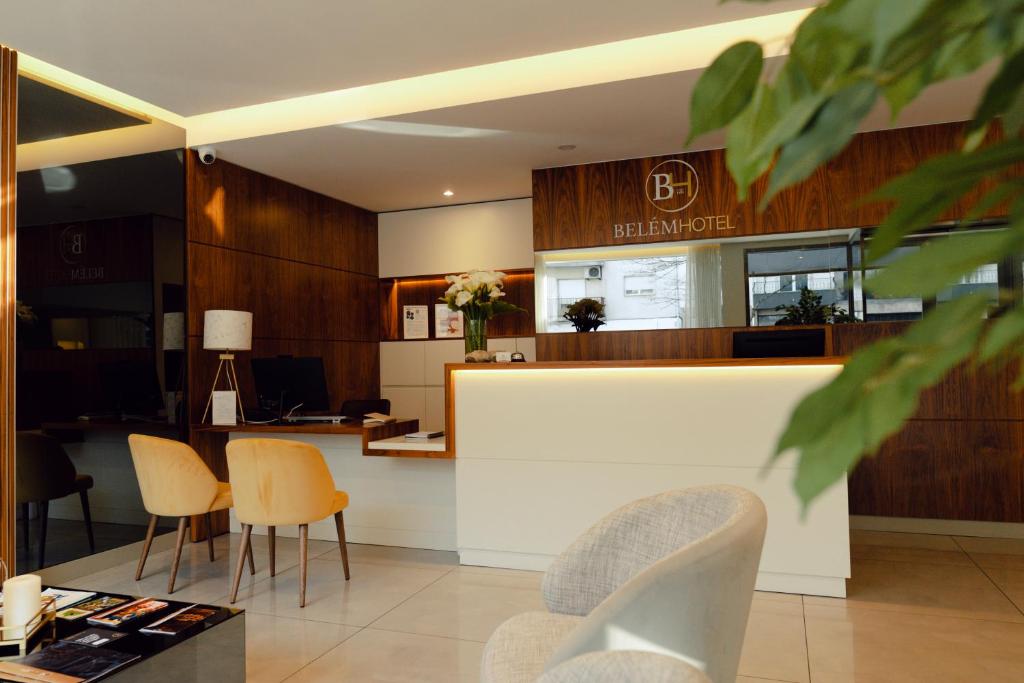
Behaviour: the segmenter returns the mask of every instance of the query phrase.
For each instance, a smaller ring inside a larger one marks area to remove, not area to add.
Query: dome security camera
[[[197,148],[198,157],[201,162],[206,165],[212,165],[217,157],[217,153],[214,147],[208,146],[202,146]]]

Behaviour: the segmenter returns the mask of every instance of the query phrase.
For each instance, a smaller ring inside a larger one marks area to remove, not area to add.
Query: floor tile
[[[307,599],[305,608],[299,608],[299,573],[297,567],[278,573],[276,577],[239,590],[236,606],[256,613],[344,624],[361,627],[369,624],[447,573],[447,569],[425,569],[376,564],[351,563],[351,581],[345,581],[339,560],[314,559],[309,561],[307,584]]]
[[[362,544],[349,544],[348,551],[350,562],[389,564],[404,566],[433,568],[438,567],[455,567],[459,565],[458,553],[450,551],[443,551]]]
[[[991,538],[979,537],[966,537],[958,536],[953,538],[968,554],[981,553],[1019,555],[1024,555],[1024,539]]]
[[[739,669],[740,675],[803,683],[808,683],[807,655],[802,607],[797,596],[797,602],[755,598],[748,622]]]
[[[372,628],[457,638],[485,642],[497,626],[518,613],[545,609],[537,580],[524,584],[522,577],[466,572],[451,572],[371,624]]]
[[[377,683],[475,683],[479,681],[483,644],[447,638],[364,629],[288,679],[288,683],[308,683],[328,681],[372,681]]]
[[[984,569],[985,573],[1008,598],[1014,603],[1018,610],[1024,613],[1024,565],[1019,568],[1005,567],[988,567]]]
[[[910,548],[934,550],[957,551],[961,550],[952,537],[944,535],[888,532],[864,530],[850,530],[850,544],[878,546],[897,548]]]
[[[319,657],[359,631],[356,627],[270,616],[247,612],[246,617],[246,683],[278,683]]]
[[[843,606],[887,611],[908,612],[1012,621],[1024,621],[1019,611],[992,583],[982,571],[974,566],[959,566],[944,564],[859,560],[854,563],[845,601],[837,598],[805,597],[805,605]]]
[[[962,619],[950,617],[807,605],[806,618],[811,676],[814,683],[888,683],[894,681],[913,683],[1019,682],[1024,668],[1024,624]]]

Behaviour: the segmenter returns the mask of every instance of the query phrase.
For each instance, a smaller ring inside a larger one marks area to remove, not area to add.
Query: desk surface
[[[407,426],[411,423],[418,423],[416,419],[400,418],[393,422],[382,424],[374,424],[364,425],[359,421],[334,423],[264,424],[213,425],[199,424],[192,425],[193,432],[217,432],[232,433],[236,432],[259,433],[349,434],[354,435],[363,435],[366,431],[374,432],[384,427],[394,428]],[[413,427],[410,431],[415,431],[417,427]]]

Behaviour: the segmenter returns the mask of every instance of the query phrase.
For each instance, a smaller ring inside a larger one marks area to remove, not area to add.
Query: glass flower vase
[[[474,351],[481,350],[487,351],[487,320],[483,318],[466,318],[464,322],[464,329],[465,353],[468,354]]]

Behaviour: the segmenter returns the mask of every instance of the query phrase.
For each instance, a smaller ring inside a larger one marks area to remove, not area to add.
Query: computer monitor
[[[106,406],[105,407],[123,415],[134,415],[144,417],[155,416],[164,405],[154,359],[150,361],[134,360],[124,360],[99,364],[100,381]]]
[[[320,412],[330,410],[329,399],[322,357],[303,357],[279,356],[268,358],[253,358],[251,362],[259,407],[283,416],[293,411],[300,413]]]
[[[825,331],[821,327],[803,330],[776,330],[738,331],[733,333],[733,358],[819,357],[825,354]]]

